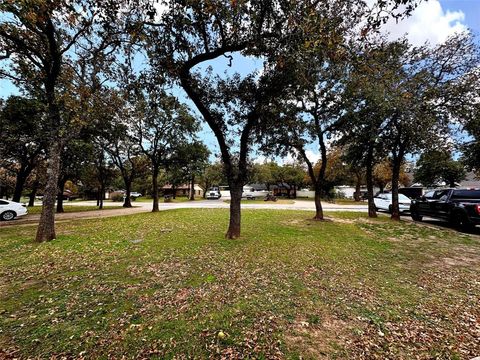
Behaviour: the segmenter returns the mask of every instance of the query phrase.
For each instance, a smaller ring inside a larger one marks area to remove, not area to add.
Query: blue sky
[[[477,41],[480,41],[480,0],[428,0],[420,4],[411,17],[399,24],[391,22],[385,26],[384,31],[390,33],[391,38],[399,37],[406,33],[410,41],[416,45],[420,45],[427,41],[432,44],[436,44],[445,40],[447,36],[456,31],[461,31],[468,28],[471,32],[477,36]],[[236,55],[233,62],[233,67],[227,70],[230,74],[236,71],[243,75],[248,73],[254,69],[262,66],[260,60],[246,59]],[[18,94],[18,91],[13,84],[5,80],[0,80],[0,97],[3,98],[13,94]],[[214,152],[216,149],[216,141],[206,126],[200,136]],[[227,60],[224,58],[220,58],[208,64],[213,66],[214,70],[222,74],[226,69]],[[313,148],[309,150],[309,156],[314,161],[318,156],[318,152]],[[367,0],[372,2],[375,0]]]
[[[465,15],[465,23],[468,27],[472,29],[477,36],[480,36],[480,0],[440,0],[441,3],[444,9],[452,11],[461,10]]]

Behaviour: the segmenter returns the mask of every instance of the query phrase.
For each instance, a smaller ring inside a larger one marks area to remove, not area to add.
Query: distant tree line
[[[159,183],[202,183],[205,189],[224,181],[231,191],[230,218],[226,238],[239,238],[241,231],[241,201],[243,185],[255,178],[264,183],[308,184],[315,192],[316,220],[323,220],[322,200],[338,182],[367,185],[370,217],[376,216],[373,198],[381,167],[388,169],[393,199],[392,219],[399,219],[398,191],[406,159],[420,156],[416,179],[430,185],[443,181],[453,186],[468,171],[480,172],[480,80],[479,47],[470,33],[456,34],[440,45],[413,46],[406,40],[389,41],[379,34],[379,27],[389,19],[409,17],[418,2],[414,0],[377,1],[372,8],[361,0],[237,1],[169,1],[160,13],[154,0],[112,2],[108,0],[40,1],[5,1],[0,4],[0,77],[11,81],[23,94],[1,101],[0,188],[3,196],[9,185],[17,201],[27,188],[31,196],[42,189],[43,207],[36,238],[39,242],[55,239],[54,213],[61,210],[63,188],[79,182],[99,193],[100,208],[106,188],[120,179],[126,193],[124,206],[129,208],[132,188],[147,178],[153,201],[152,211],[158,211]],[[296,166],[253,165],[252,153],[261,151],[266,157],[291,156]],[[213,155],[199,139],[202,121],[216,138],[218,153]],[[262,68],[240,76],[237,57],[261,59]],[[223,59],[228,70],[217,74],[210,65]],[[320,155],[320,161],[313,161],[308,155],[312,149]],[[209,164],[216,157],[220,163]]]

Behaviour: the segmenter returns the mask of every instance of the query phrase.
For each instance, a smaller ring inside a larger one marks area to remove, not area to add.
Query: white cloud
[[[320,160],[321,156],[319,152],[315,152],[311,150],[306,150],[306,155],[310,162],[314,164],[318,162]]]
[[[260,155],[256,157],[253,161],[254,164],[264,164],[264,163],[268,162],[268,158],[262,155]]]
[[[414,45],[418,46],[428,42],[432,45],[436,45],[444,42],[447,38],[455,33],[467,31],[468,29],[464,23],[465,15],[462,11],[445,11],[438,0],[430,0],[426,2],[421,2],[419,6],[415,9],[411,16],[397,23],[394,19],[390,20],[383,28],[384,32],[389,33],[389,39],[394,40],[406,35],[409,41]]]

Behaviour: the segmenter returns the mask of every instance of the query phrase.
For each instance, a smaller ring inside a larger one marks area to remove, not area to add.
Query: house
[[[165,184],[161,189],[164,195],[171,195],[175,197],[184,197],[189,196],[190,192],[191,184],[181,184],[174,187],[170,184]],[[203,197],[204,189],[197,184],[194,184],[194,191],[195,191],[194,195],[199,197]]]

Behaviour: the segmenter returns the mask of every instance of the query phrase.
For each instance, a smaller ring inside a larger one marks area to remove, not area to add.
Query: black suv
[[[421,221],[424,216],[448,221],[453,225],[457,227],[468,228],[472,228],[476,225],[480,225],[480,189],[441,189],[428,192],[419,199],[412,201],[410,209],[412,219],[416,221]]]

